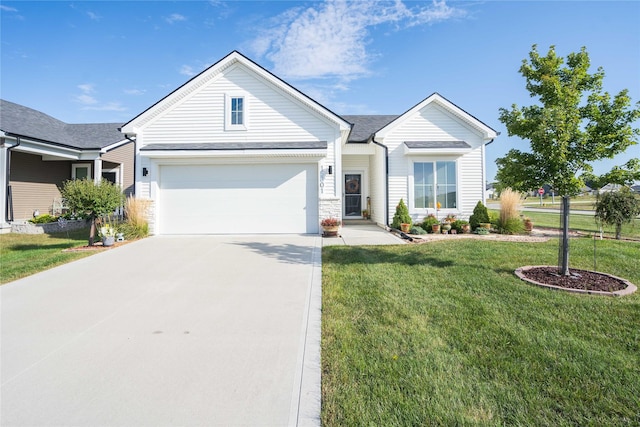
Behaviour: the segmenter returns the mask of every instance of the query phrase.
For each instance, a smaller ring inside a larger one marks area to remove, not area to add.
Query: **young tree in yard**
[[[72,212],[81,213],[89,216],[91,222],[90,233],[88,242],[89,246],[93,246],[96,232],[96,219],[107,214],[111,214],[114,210],[123,205],[124,197],[120,187],[103,179],[100,183],[95,183],[91,180],[87,179],[66,181],[60,191],[66,205]]]
[[[626,223],[630,223],[637,215],[640,215],[640,197],[634,195],[628,187],[623,187],[620,191],[614,192],[607,192],[599,195],[596,204],[595,216],[601,221],[606,224],[615,225],[616,229],[616,239],[620,240],[622,225]]]
[[[556,55],[555,48],[551,46],[546,56],[540,56],[534,44],[528,60],[524,59],[520,71],[526,81],[526,87],[532,97],[538,100],[540,104],[523,107],[512,105],[511,109],[500,108],[500,121],[506,125],[509,136],[517,136],[529,142],[530,150],[524,151],[513,149],[495,163],[499,165],[498,177],[504,186],[509,186],[516,190],[527,191],[548,183],[562,198],[564,211],[563,220],[563,249],[561,253],[561,274],[569,275],[568,205],[570,197],[577,194],[584,185],[582,174],[592,172],[591,162],[605,158],[611,158],[637,143],[638,129],[632,128],[632,123],[640,117],[640,108],[631,108],[631,101],[625,89],[613,97],[601,89],[605,71],[600,67],[594,74],[589,74],[590,60],[585,47],[577,53],[570,53],[565,59]]]

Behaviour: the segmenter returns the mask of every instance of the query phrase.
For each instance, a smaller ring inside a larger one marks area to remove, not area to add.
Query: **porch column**
[[[8,188],[7,175],[7,167],[8,151],[6,146],[3,142],[0,146],[0,206],[1,210],[0,225],[0,230],[8,227],[8,223],[6,222],[7,216],[7,192]]]
[[[100,182],[102,178],[102,162],[101,158],[98,158],[94,160],[94,169],[93,167],[94,173],[94,183],[97,183],[96,184]]]

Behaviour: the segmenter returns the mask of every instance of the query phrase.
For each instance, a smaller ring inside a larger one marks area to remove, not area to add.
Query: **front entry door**
[[[362,174],[345,174],[344,179],[345,199],[344,203],[345,209],[345,217],[362,217],[362,187],[361,182]]]

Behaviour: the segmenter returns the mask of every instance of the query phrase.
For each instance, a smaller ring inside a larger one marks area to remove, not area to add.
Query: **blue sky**
[[[614,94],[627,87],[634,103],[640,100],[640,2],[592,1],[467,1],[337,1],[327,2],[269,1],[210,1],[0,1],[1,31],[0,97],[41,111],[68,123],[126,122],[232,50],[238,50],[338,114],[400,114],[436,91],[501,133],[488,148],[487,171],[490,180],[496,172],[495,159],[514,147],[526,150],[529,145],[508,135],[498,118],[498,108],[532,104],[518,69],[535,43],[542,54],[553,44],[562,57],[586,45],[594,72],[599,65],[605,69],[604,89]],[[619,157],[596,165],[596,173],[602,173],[632,157],[640,157],[638,144]]]

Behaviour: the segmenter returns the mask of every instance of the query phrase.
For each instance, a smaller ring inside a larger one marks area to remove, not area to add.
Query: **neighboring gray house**
[[[58,188],[66,180],[86,177],[98,180],[103,178],[121,185],[126,194],[133,193],[134,144],[119,132],[119,124],[111,123],[89,124],[68,124],[33,109],[4,100],[0,100],[0,196],[3,228],[8,227],[8,221],[32,219],[34,212],[49,213],[61,209],[61,200]]]

